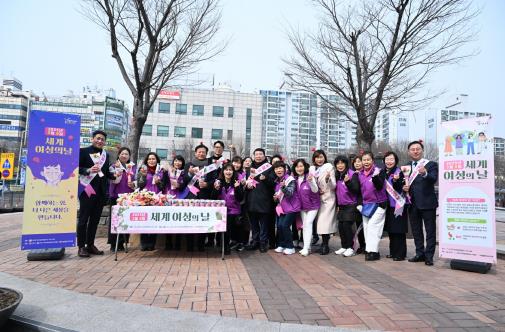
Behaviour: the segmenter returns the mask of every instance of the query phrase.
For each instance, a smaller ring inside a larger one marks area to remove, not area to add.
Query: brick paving
[[[76,258],[76,248],[67,248],[67,254],[62,261],[26,262],[26,253],[19,250],[22,214],[0,214],[0,271],[49,285],[96,296],[107,297],[120,301],[242,318],[366,329],[376,329],[394,331],[505,331],[505,267],[502,260],[486,275],[450,270],[448,262],[436,260],[433,268],[420,263],[394,262],[385,258],[375,262],[365,262],[362,255],[346,258],[334,255],[322,256],[315,254],[308,257],[280,255],[272,251],[262,255],[258,252],[234,253],[222,261],[217,250],[206,253],[179,253],[162,251],[142,252],[135,248],[127,254],[121,253],[116,263],[111,253],[88,259]],[[499,242],[505,232],[505,223],[497,223]],[[387,253],[387,238],[381,242],[381,253]],[[97,242],[99,247],[106,248],[106,239],[100,238]],[[334,250],[337,246],[338,236],[329,242]],[[409,239],[409,253],[413,253],[413,242]]]

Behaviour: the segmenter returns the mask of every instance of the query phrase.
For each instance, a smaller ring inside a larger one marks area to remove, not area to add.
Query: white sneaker
[[[286,248],[288,249],[284,249],[283,253],[286,255],[291,255],[295,253],[296,252],[294,248]]]
[[[311,252],[307,249],[303,249],[299,251],[299,254],[303,256],[308,256],[310,253]]]
[[[274,251],[278,253],[282,253],[284,250],[284,248],[279,246],[280,247],[277,247]]]
[[[349,249],[346,249],[344,253],[342,255],[346,257],[354,256],[355,253],[353,249],[351,248],[347,248]]]
[[[336,251],[335,252],[336,255],[342,255],[346,250],[346,248],[342,248]]]

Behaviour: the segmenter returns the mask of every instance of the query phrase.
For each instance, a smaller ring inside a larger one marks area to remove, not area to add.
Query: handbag
[[[378,204],[376,203],[366,203],[365,205],[364,203],[361,212],[361,213],[364,217],[371,218],[377,209],[378,208]]]

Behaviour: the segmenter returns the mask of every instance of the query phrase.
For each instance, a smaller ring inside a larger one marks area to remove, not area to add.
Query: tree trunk
[[[143,106],[141,101],[137,98],[134,99],[133,114],[133,120],[130,129],[127,142],[129,147],[131,151],[131,162],[137,163],[139,152],[139,147],[140,139],[142,132],[146,119],[142,116],[143,110]]]

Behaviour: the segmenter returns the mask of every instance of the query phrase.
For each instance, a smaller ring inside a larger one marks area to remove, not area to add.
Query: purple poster
[[[26,177],[23,222],[21,245],[21,250],[71,247],[76,245],[76,235],[77,195],[80,133],[80,117],[76,115],[32,110],[29,116]]]

